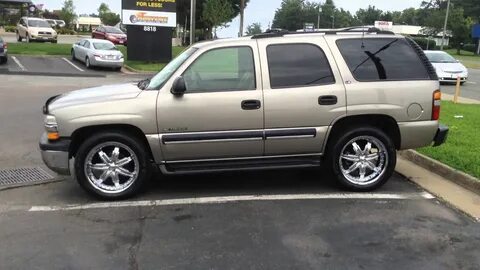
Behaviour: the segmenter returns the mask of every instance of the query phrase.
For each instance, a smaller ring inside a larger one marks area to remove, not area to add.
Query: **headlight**
[[[60,136],[58,132],[58,125],[55,116],[50,115],[46,115],[44,120],[44,124],[48,139],[52,141],[57,140],[61,137]]]

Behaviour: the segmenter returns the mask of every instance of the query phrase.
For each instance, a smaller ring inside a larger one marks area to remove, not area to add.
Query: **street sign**
[[[122,23],[127,27],[128,43],[127,53],[128,60],[151,61],[169,62],[172,58],[172,42],[173,28],[177,25],[176,6],[176,0],[122,0]]]
[[[472,37],[475,38],[480,38],[480,24],[475,24],[472,29]]]

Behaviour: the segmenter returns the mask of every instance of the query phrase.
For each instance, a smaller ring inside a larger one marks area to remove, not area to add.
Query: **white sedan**
[[[113,68],[116,70],[120,70],[124,63],[124,57],[121,51],[111,42],[106,40],[92,39],[85,39],[73,44],[71,52],[72,60],[78,60],[84,62],[87,68],[91,68],[96,66],[101,67],[108,67]]]
[[[442,51],[425,51],[426,56],[430,61],[434,67],[439,78],[440,82],[456,82],[458,76],[460,78],[462,85],[467,81],[468,77],[468,69],[462,64],[457,60],[447,53]]]

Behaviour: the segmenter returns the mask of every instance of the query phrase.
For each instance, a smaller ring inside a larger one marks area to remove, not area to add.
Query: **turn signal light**
[[[435,120],[439,120],[440,116],[441,106],[441,92],[440,90],[436,90],[433,94],[432,114],[432,120],[437,121]]]
[[[57,140],[61,137],[60,136],[58,132],[49,132],[48,134],[47,132],[47,136],[48,140],[53,141]]]

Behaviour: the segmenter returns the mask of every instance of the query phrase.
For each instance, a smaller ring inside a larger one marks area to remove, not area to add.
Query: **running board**
[[[285,169],[294,168],[301,168],[316,167],[320,166],[320,156],[309,156],[307,157],[289,157],[261,159],[261,158],[234,160],[212,161],[198,161],[175,163],[167,163],[160,166],[163,173],[170,174],[188,174],[201,173],[220,172],[235,171],[258,170]]]

